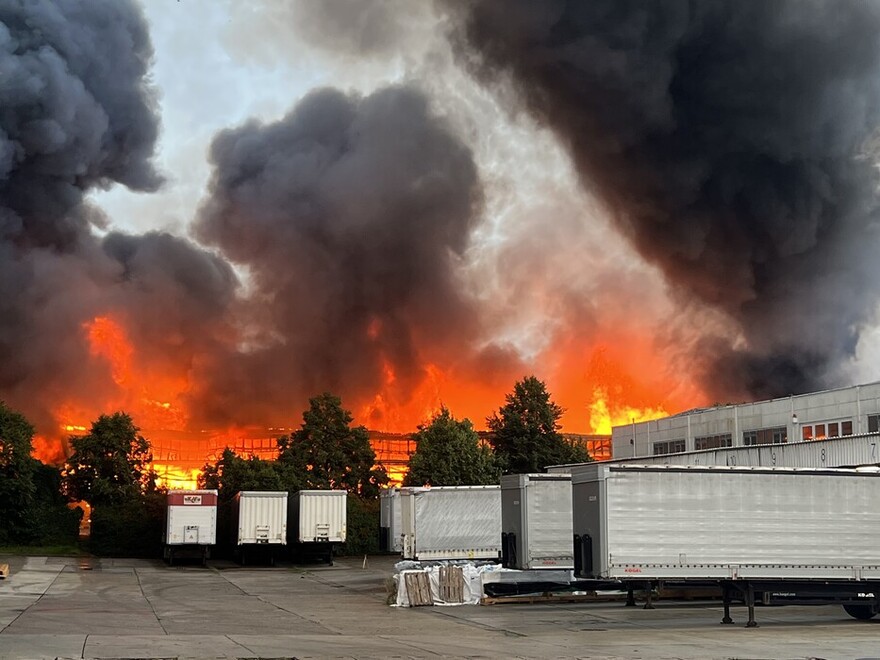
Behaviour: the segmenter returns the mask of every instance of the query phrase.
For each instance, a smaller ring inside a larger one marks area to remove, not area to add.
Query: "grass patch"
[[[78,546],[74,545],[32,546],[22,545],[0,545],[0,555],[50,556],[85,556],[90,554]]]

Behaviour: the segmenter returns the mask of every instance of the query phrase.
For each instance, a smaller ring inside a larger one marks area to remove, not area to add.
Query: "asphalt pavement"
[[[621,602],[514,604],[479,606],[399,608],[387,606],[387,583],[395,560],[391,557],[337,558],[335,566],[238,567],[228,562],[213,562],[206,568],[195,565],[169,567],[157,560],[0,557],[11,565],[11,577],[0,581],[0,658],[425,658],[448,657],[493,658],[816,658],[880,658],[880,621],[856,621],[837,606],[758,607],[759,628],[745,628],[745,609],[733,608],[736,625],[721,625],[721,603],[660,601],[653,610],[624,607]]]

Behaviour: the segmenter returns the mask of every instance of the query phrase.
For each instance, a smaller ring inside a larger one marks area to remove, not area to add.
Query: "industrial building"
[[[666,418],[614,427],[612,431],[612,450],[614,460],[667,455],[706,450],[780,444],[856,436],[880,432],[880,382],[866,384],[757,402],[691,410]]]

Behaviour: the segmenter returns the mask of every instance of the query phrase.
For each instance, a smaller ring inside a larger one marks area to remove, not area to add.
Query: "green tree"
[[[60,471],[31,457],[34,428],[22,415],[0,402],[0,544],[28,545],[33,544],[72,544],[76,542],[78,534],[79,513],[68,508],[65,498],[60,494]]]
[[[30,457],[34,427],[19,413],[0,402],[0,543],[19,542],[27,534],[29,514],[33,506],[36,489],[34,479],[35,461]]]
[[[490,442],[505,471],[512,473],[524,473],[541,472],[548,465],[582,462],[590,460],[585,449],[567,443],[558,432],[561,427],[558,421],[565,410],[552,401],[544,383],[531,375],[515,384],[513,392],[506,396],[506,404],[486,420],[492,435]]]
[[[421,425],[414,437],[416,441],[416,450],[410,458],[408,472],[404,480],[404,485],[411,486],[431,485],[436,486],[480,485],[498,484],[500,470],[492,452],[488,447],[481,445],[479,438],[469,419],[457,420],[444,406],[428,425]]]
[[[73,500],[85,500],[93,506],[119,503],[156,490],[156,475],[151,466],[152,458],[150,443],[142,436],[129,415],[123,412],[118,412],[111,415],[102,415],[93,423],[88,435],[71,437],[72,454],[65,465],[64,485],[66,494]]]
[[[362,426],[351,428],[353,418],[350,412],[344,409],[339,398],[329,393],[324,393],[310,399],[310,408],[304,412],[301,428],[289,435],[278,438],[279,462],[304,477],[304,488],[328,488],[343,489],[362,497],[376,497],[381,486],[387,483],[388,479],[384,469],[375,467],[376,457],[370,444],[367,430]]]
[[[292,492],[300,489],[303,480],[291,468],[276,461],[264,460],[257,457],[243,458],[227,447],[215,464],[205,464],[198,481],[200,488],[215,489],[219,491],[220,502],[227,502],[233,499],[236,493],[249,490],[266,491],[279,491],[286,490]]]

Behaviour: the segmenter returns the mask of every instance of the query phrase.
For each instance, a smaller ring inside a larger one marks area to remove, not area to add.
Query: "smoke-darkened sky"
[[[359,420],[375,428],[411,427],[442,402],[481,425],[516,379],[535,372],[568,410],[566,430],[583,431],[598,388],[620,409],[663,409],[780,395],[877,378],[877,131],[880,72],[880,7],[867,1],[819,2],[410,2],[402,0],[301,0],[291,3],[190,0],[174,3],[105,0],[86,4],[0,0],[0,399],[24,410],[45,431],[116,406],[184,407],[189,427],[294,421],[309,396],[328,389],[340,394]],[[95,318],[111,318],[124,335],[125,351],[96,347]]]

